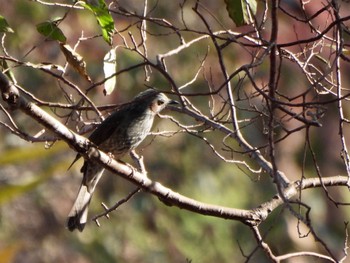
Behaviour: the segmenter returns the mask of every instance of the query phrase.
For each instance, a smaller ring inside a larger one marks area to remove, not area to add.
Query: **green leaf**
[[[0,15],[0,32],[7,33],[14,33],[13,29],[10,27],[7,21],[4,17]]]
[[[225,0],[226,6],[226,8],[228,12],[230,17],[236,25],[236,26],[240,26],[245,25],[252,23],[251,18],[251,17],[255,15],[257,11],[257,1],[255,0]]]
[[[115,89],[116,83],[116,76],[112,76],[116,73],[117,69],[116,52],[116,48],[112,48],[104,57],[104,63],[103,67],[104,73],[106,79],[104,86],[104,91],[103,91],[105,95],[110,95],[113,91]]]
[[[94,13],[95,16],[99,25],[100,25],[102,31],[102,35],[105,41],[110,45],[112,45],[112,37],[114,30],[114,22],[113,18],[109,12],[108,8],[104,0],[100,0],[96,1],[92,1],[80,2],[81,5],[85,8],[89,10]]]
[[[39,33],[46,37],[50,40],[56,40],[62,43],[64,43],[66,42],[66,38],[62,31],[58,28],[57,23],[57,21],[47,21],[42,23],[41,23],[36,26]]]

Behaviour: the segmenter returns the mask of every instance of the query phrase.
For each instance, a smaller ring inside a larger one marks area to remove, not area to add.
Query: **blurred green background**
[[[100,218],[101,228],[90,221],[82,234],[65,230],[65,221],[77,192],[81,179],[80,169],[82,161],[75,164],[70,171],[66,171],[75,156],[75,152],[62,142],[51,144],[25,142],[7,130],[0,126],[0,262],[145,262],[243,262],[258,246],[249,228],[239,222],[204,216],[165,205],[152,195],[141,192],[110,215],[110,219]],[[150,178],[161,183],[177,192],[200,201],[236,208],[248,209],[253,208],[272,197],[276,190],[269,177],[265,173],[254,174],[233,164],[224,162],[216,156],[205,142],[187,133],[177,133],[171,137],[151,136],[139,148],[139,153],[143,155]],[[87,63],[87,71],[95,82],[103,79],[103,56],[110,48],[101,37],[93,38],[100,30],[93,15],[88,11],[74,10],[56,5],[43,4],[35,1],[14,0],[0,2],[0,14],[6,18],[15,33],[7,35],[4,41],[5,51],[15,58],[34,63],[53,63],[63,66],[66,60],[55,41],[46,41],[36,30],[36,24],[68,14],[59,26],[66,36],[68,44],[74,46],[80,37],[87,37],[80,44],[77,50]],[[216,53],[209,38],[167,60],[168,71],[179,86],[191,80],[200,66],[202,59],[206,58],[206,69],[186,92],[208,92],[208,75],[212,84],[219,85],[221,81]],[[303,191],[303,201],[312,207],[310,214],[314,227],[320,236],[337,255],[341,255],[345,240],[345,223],[350,218],[346,207],[337,207],[328,201],[322,189]],[[298,221],[287,211],[280,207],[260,227],[275,254],[304,250],[324,252],[310,235],[303,238],[298,238]],[[312,141],[323,176],[332,176],[345,173],[340,156],[341,147],[338,135],[336,105],[330,105],[321,127],[311,130]],[[145,88],[145,83],[165,90],[169,89],[169,83],[154,70],[149,83],[144,81],[144,70],[140,68],[118,76],[116,90],[109,96],[103,96],[102,87],[94,88],[88,95],[96,105],[126,102]],[[18,83],[41,100],[60,103],[67,103],[63,90],[74,98],[79,98],[74,91],[58,82],[54,77],[39,70],[17,65],[13,70]],[[301,179],[301,168],[305,158],[305,177],[317,177],[309,154],[304,155],[305,133],[299,132],[292,135],[277,146],[279,167],[292,180]],[[188,28],[200,31],[205,29],[198,16],[192,11],[195,1],[149,1],[152,16],[166,19],[176,26],[183,28],[181,15],[184,15]],[[253,118],[253,122],[243,123],[242,133],[253,146],[263,145],[266,141],[264,118],[249,110],[250,106],[262,107],[262,99],[239,100],[239,95],[252,92],[252,87],[244,87],[245,80],[235,90],[240,119]],[[90,217],[103,212],[101,201],[111,206],[126,195],[136,187],[115,175],[106,172],[90,205]],[[156,56],[179,46],[179,38],[172,32],[162,27],[149,23],[148,50],[150,60],[154,62]],[[281,91],[291,95],[299,93],[308,86],[295,65],[287,62],[282,66]],[[214,30],[225,28],[244,32],[247,28],[237,29],[227,14],[224,1],[200,1],[209,11],[221,21],[221,25],[207,13]],[[224,51],[226,65],[232,71],[241,65],[250,62],[250,52],[236,44]],[[259,168],[248,156],[224,151],[222,142],[224,135],[216,131],[205,136],[226,157],[238,158],[251,164],[255,169]],[[139,40],[139,24],[127,26],[137,20],[113,14],[117,28],[126,39],[129,31]],[[37,124],[20,112],[12,112],[12,116],[21,128],[33,135],[42,130]],[[118,68],[122,69],[142,61],[140,57],[128,50],[118,49]],[[153,131],[175,131],[179,128],[168,119],[157,119]],[[287,41],[292,28],[290,18],[281,15],[280,39]],[[91,84],[68,67],[67,77],[84,90]],[[141,15],[143,1],[118,1],[120,5]],[[188,98],[207,115],[209,96]],[[339,188],[330,190],[337,200],[346,202],[349,198],[348,190]],[[266,83],[269,64],[264,62],[256,73],[256,78]],[[197,124],[190,117],[180,113],[167,111],[184,124]],[[259,249],[253,255],[251,262],[269,262]],[[188,41],[199,35],[184,30],[183,36]],[[123,45],[122,40],[116,35],[114,45]],[[54,112],[59,116],[66,114],[66,110],[60,109]],[[47,1],[48,3],[72,3],[69,1]],[[300,233],[307,235],[308,230],[301,226]],[[7,122],[5,115],[0,113],[1,121]],[[350,77],[345,75],[343,81],[347,84]],[[237,147],[236,142],[229,142],[230,146]],[[288,125],[292,128],[296,125],[291,121]],[[180,3],[186,4],[181,10]],[[268,36],[268,28],[263,32]],[[52,114],[52,109],[46,108]]]

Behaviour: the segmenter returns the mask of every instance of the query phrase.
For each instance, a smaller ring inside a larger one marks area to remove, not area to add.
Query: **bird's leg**
[[[108,162],[109,165],[114,159],[114,155],[110,152],[108,152],[108,155],[110,159]]]
[[[130,153],[130,155],[134,162],[137,164],[138,168],[142,174],[146,177],[147,177],[147,172],[145,168],[145,166],[143,160],[143,156],[138,155],[133,149]]]

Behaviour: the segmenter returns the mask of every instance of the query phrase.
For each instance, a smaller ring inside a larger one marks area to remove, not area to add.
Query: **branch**
[[[18,89],[11,83],[3,73],[0,73],[0,89],[3,99],[13,108],[19,109],[28,115],[54,133],[61,139],[65,141],[68,145],[80,154],[86,159],[94,161],[110,171],[118,175],[149,192],[155,195],[168,204],[174,205],[184,209],[206,215],[216,216],[221,218],[238,220],[244,222],[260,222],[260,219],[252,211],[240,209],[236,209],[213,205],[209,205],[181,195],[164,186],[157,182],[151,180],[131,166],[123,164],[111,159],[109,155],[99,150],[94,146],[85,138],[73,132],[53,117],[31,102],[27,101],[20,93]]]
[[[313,257],[317,259],[323,259],[330,262],[338,262],[332,258],[328,256],[323,255],[319,253],[312,252],[306,251],[302,251],[304,252],[296,252],[283,255],[275,257],[277,258],[275,259],[279,261],[278,262],[285,260],[286,260],[297,257]]]
[[[108,208],[103,202],[102,205],[105,211],[93,217],[92,220],[95,221],[96,225],[99,226],[100,226],[98,219],[102,217],[107,217],[105,218],[109,219],[109,213],[110,213],[115,210],[121,205],[129,201],[135,194],[139,193],[141,189],[139,187],[129,193],[126,197],[120,200],[115,204],[112,207]]]
[[[0,89],[4,101],[8,103],[11,108],[19,109],[55,134],[86,159],[96,162],[113,173],[118,175],[146,191],[158,197],[163,203],[191,211],[199,214],[240,221],[248,225],[255,226],[264,221],[273,210],[283,204],[285,199],[290,199],[304,189],[313,188],[323,186],[346,186],[348,181],[347,177],[341,176],[322,178],[314,178],[304,179],[302,182],[298,181],[291,183],[288,188],[282,190],[283,200],[278,194],[267,202],[254,209],[246,210],[208,204],[187,197],[173,191],[157,182],[153,181],[148,178],[141,172],[129,165],[124,164],[111,159],[109,155],[99,150],[87,139],[73,132],[39,107],[22,96],[20,92],[7,78],[4,74],[0,72]]]

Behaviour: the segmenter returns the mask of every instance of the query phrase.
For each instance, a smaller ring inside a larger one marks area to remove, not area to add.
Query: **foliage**
[[[49,21],[47,22],[43,22],[37,25],[37,29],[39,33],[40,33],[46,37],[50,40],[56,40],[60,42],[65,43],[66,42],[66,38],[61,30],[57,27],[57,22],[59,21]]]
[[[0,16],[0,32],[7,33],[12,33],[14,32],[12,28],[11,28],[6,20],[3,16]]]
[[[231,18],[235,23],[238,26],[240,26],[254,22],[252,20],[252,18],[256,15],[257,9],[257,1],[253,0],[225,0],[226,6],[228,13]]]
[[[104,0],[98,0],[98,2],[94,1],[79,2],[82,6],[91,11],[95,16],[99,25],[100,25],[102,31],[102,35],[104,39],[107,43],[111,45],[112,43],[112,36],[114,29],[114,23],[113,18],[110,14],[107,6]]]

